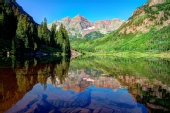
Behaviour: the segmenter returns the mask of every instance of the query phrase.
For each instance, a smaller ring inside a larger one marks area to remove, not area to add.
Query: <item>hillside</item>
[[[99,38],[106,36],[98,31],[93,31],[95,32],[91,32],[85,35],[84,38],[88,39],[89,40]]]
[[[66,28],[68,31],[69,37],[72,38],[81,38],[85,36],[85,35],[95,31],[99,32],[103,34],[106,34],[110,32],[118,29],[124,22],[124,21],[119,19],[107,20],[103,20],[97,21],[93,23],[91,22],[87,19],[81,15],[78,15],[73,18],[67,17],[66,17],[61,20],[57,20],[53,22],[50,24],[48,24],[48,28],[51,29],[53,23],[54,25],[55,23],[57,30],[62,23]]]
[[[0,55],[8,55],[9,57],[9,54],[16,55],[31,55],[29,56],[36,55],[48,55],[46,54],[70,55],[71,54],[70,47],[69,39],[67,31],[63,25],[62,24],[56,32],[56,27],[52,26],[52,31],[49,31],[47,27],[47,19],[45,18],[41,25],[38,25],[28,13],[24,11],[24,10],[18,3],[13,0],[9,1],[2,2],[2,30],[2,34],[0,38],[0,46],[1,50],[0,51]]]
[[[85,52],[91,52],[108,53],[112,53],[116,51],[122,52],[123,51],[127,51],[148,52],[152,52],[157,53],[162,52],[166,52],[170,51],[170,1],[168,0],[163,0],[159,2],[155,2],[154,0],[150,0],[149,2],[140,7],[136,9],[132,16],[130,17],[126,23],[125,23],[117,30],[102,38],[88,41],[85,43],[81,43],[81,39],[74,41],[72,40],[71,46],[75,49]]]

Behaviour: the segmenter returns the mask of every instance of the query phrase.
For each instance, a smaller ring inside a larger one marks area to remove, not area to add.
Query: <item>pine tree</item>
[[[42,42],[43,38],[43,28],[42,30],[43,26],[43,22],[42,21],[41,25],[38,26],[38,40],[39,44],[43,43],[43,40]]]
[[[29,26],[28,31],[28,37],[29,47],[33,49],[34,49],[34,41],[35,43],[34,38],[35,38],[34,35],[34,26],[32,22],[30,22],[28,28]]]
[[[70,47],[69,38],[66,28],[62,25],[64,24],[61,24],[58,32],[57,38],[58,38],[57,42],[60,48],[61,50],[62,48],[62,52],[68,55],[70,55],[71,51],[70,53]]]
[[[49,31],[47,27],[47,20],[48,19],[44,18],[43,27],[43,41],[45,44],[46,45],[50,45],[50,35]]]
[[[29,48],[29,41],[28,40],[29,34],[28,30],[29,32],[29,22],[27,20],[27,15],[22,16],[24,17],[21,16],[18,22],[16,33],[16,41],[15,39],[16,43],[16,48],[19,49],[20,52],[22,49]]]
[[[68,33],[65,27],[63,28],[64,40],[64,45],[66,54],[70,55],[71,54],[70,45]]]
[[[56,33],[56,25],[54,24],[52,24],[51,31],[50,42],[50,46],[55,47],[55,43]]]

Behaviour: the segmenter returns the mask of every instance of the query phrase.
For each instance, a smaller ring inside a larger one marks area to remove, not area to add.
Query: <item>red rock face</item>
[[[90,30],[83,30],[82,35],[82,36],[86,36],[85,35],[90,33],[96,31],[96,29],[92,29]]]
[[[70,28],[74,28],[79,30],[79,31],[89,28],[87,27],[92,27],[93,26],[92,22],[88,21],[87,19],[80,15],[77,16],[72,19],[71,20],[70,24],[68,25]]]
[[[78,15],[71,19],[70,17],[63,18],[61,21],[56,21],[54,22],[56,25],[58,29],[61,24],[61,23],[65,26],[68,31],[69,35],[75,36],[77,35],[81,35],[81,37],[82,37],[87,34],[91,32],[98,31],[99,31],[104,34],[106,34],[108,32],[113,31],[119,28],[124,22],[124,21],[118,19],[110,20],[106,20],[98,21],[94,23],[91,22],[84,17],[80,15]],[[48,24],[49,30],[52,24],[50,24],[49,25]]]
[[[82,21],[86,21],[88,20],[84,17],[80,15],[75,16],[72,20]]]
[[[109,29],[110,24],[111,26],[111,21],[109,20],[104,20],[102,21],[98,21],[94,23],[95,28],[98,29],[104,28]]]
[[[119,25],[122,25],[124,21],[118,19],[114,19],[112,20],[108,20],[98,21],[94,23],[95,28],[98,29],[105,29],[107,31],[114,31],[115,29],[119,29],[117,28],[121,26]]]
[[[70,17],[67,17],[62,19],[62,23],[65,25],[68,25],[70,23],[71,19]]]

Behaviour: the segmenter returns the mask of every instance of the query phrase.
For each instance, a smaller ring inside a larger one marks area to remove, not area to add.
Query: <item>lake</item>
[[[70,60],[66,58],[52,56],[48,57],[10,57],[8,58],[4,57],[0,58],[0,113],[7,113],[161,113],[170,113],[170,59],[148,58],[125,58],[106,56],[94,57],[96,56],[81,56]]]

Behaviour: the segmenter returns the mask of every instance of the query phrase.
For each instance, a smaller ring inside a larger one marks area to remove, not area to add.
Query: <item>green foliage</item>
[[[62,50],[62,52],[67,54],[70,55],[71,53],[70,46],[69,37],[66,29],[63,24],[61,24],[58,32],[57,33],[57,43]]]
[[[154,5],[149,7],[147,4],[144,9],[144,10],[148,15],[148,16],[152,22],[155,18],[156,19],[155,15],[159,14],[161,12],[165,13],[164,14],[163,18],[162,16],[161,18],[161,22],[159,23],[162,23],[164,19],[165,21],[168,20],[168,16],[170,15],[170,7],[169,9],[170,5],[170,2],[164,2],[166,3],[158,4]]]
[[[99,38],[104,37],[104,34],[103,34],[98,31],[94,31],[96,32],[91,32],[85,35],[84,38],[87,38],[89,40]]]
[[[62,50],[60,49],[58,49],[44,45],[41,45],[40,48],[42,52],[50,54],[58,54],[62,52]]]
[[[54,24],[52,24],[51,30],[50,43],[51,46],[55,47],[57,43],[56,36],[56,25]]]
[[[27,21],[27,15],[24,15],[24,17],[21,16],[18,22],[17,28],[16,31],[16,40],[15,38],[16,44],[16,49],[18,50],[22,48],[28,48],[29,47],[28,40],[28,32],[27,34],[28,30],[28,27],[29,23]]]
[[[44,20],[41,24],[41,25],[38,26],[38,37],[41,44],[44,44],[49,46],[50,44],[50,32],[47,27],[47,20],[45,17]]]
[[[132,21],[132,25],[136,25],[137,26],[142,25],[143,21],[149,16],[146,14],[141,17],[137,17]]]

